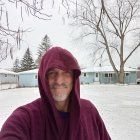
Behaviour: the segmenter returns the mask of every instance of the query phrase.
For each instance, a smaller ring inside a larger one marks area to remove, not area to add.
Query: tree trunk
[[[124,84],[124,78],[125,74],[124,69],[124,65],[121,65],[120,68],[120,70],[118,74],[118,83],[123,84]]]

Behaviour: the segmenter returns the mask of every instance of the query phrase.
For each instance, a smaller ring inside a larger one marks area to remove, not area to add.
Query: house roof
[[[99,67],[91,67],[80,70],[83,72],[114,72],[114,71],[112,67],[113,66],[103,66]],[[135,68],[124,67],[125,72],[135,71],[139,71]],[[118,68],[118,67],[117,66],[117,68]]]
[[[3,69],[0,68],[0,74],[14,74],[15,75],[17,73]]]
[[[34,69],[32,70],[30,70],[17,73],[19,74],[37,74],[38,73],[38,69]]]

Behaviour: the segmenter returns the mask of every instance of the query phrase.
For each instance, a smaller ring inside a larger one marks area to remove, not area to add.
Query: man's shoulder
[[[21,106],[16,109],[15,111],[17,111],[17,110],[30,113],[31,111],[32,113],[35,112],[33,113],[40,111],[40,110],[42,107],[42,100],[39,98],[31,102]]]
[[[39,99],[38,99],[34,101],[25,105],[19,107],[13,111],[13,112],[7,119],[3,125],[2,129],[3,133],[7,133],[12,132],[12,133],[18,135],[19,133],[18,134],[19,130],[21,133],[26,131],[28,133],[30,128],[35,126],[41,124],[43,120],[42,113],[42,111],[40,109],[41,104],[41,100]],[[7,130],[11,130],[8,132],[7,131]],[[12,131],[11,129],[12,127]],[[37,120],[39,121],[36,121]]]
[[[90,101],[86,99],[80,99],[80,101],[81,109],[84,110],[91,111],[92,110],[96,111],[97,110],[94,104]]]
[[[36,113],[37,114],[40,110],[41,106],[42,102],[41,104],[41,99],[39,99],[41,98],[37,99],[31,102],[24,105],[20,106],[14,110],[12,114],[10,115],[19,117],[31,115],[31,113]]]
[[[37,99],[31,102],[19,107],[20,108],[31,109],[35,109],[39,107],[40,105],[41,107],[42,102],[40,98]]]
[[[88,107],[88,108],[92,106],[94,106],[92,102],[86,99],[80,99],[81,108],[82,107]]]

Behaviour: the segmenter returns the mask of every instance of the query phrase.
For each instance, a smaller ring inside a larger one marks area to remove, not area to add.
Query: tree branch
[[[129,58],[135,51],[139,46],[140,48],[140,41],[136,46],[129,54],[124,61],[125,64],[126,62]]]

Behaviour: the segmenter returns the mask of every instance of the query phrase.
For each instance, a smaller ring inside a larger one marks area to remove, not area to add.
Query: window
[[[37,75],[35,75],[35,79],[37,79]]]
[[[98,77],[98,73],[96,73],[96,77]]]
[[[5,77],[7,77],[7,74],[5,74]]]
[[[129,73],[125,73],[125,76],[129,76]]]
[[[108,73],[105,73],[105,77],[108,77]]]
[[[112,73],[109,73],[109,77],[112,77]]]
[[[112,77],[112,73],[105,73],[105,77]]]
[[[84,77],[86,77],[86,73],[84,73]]]

